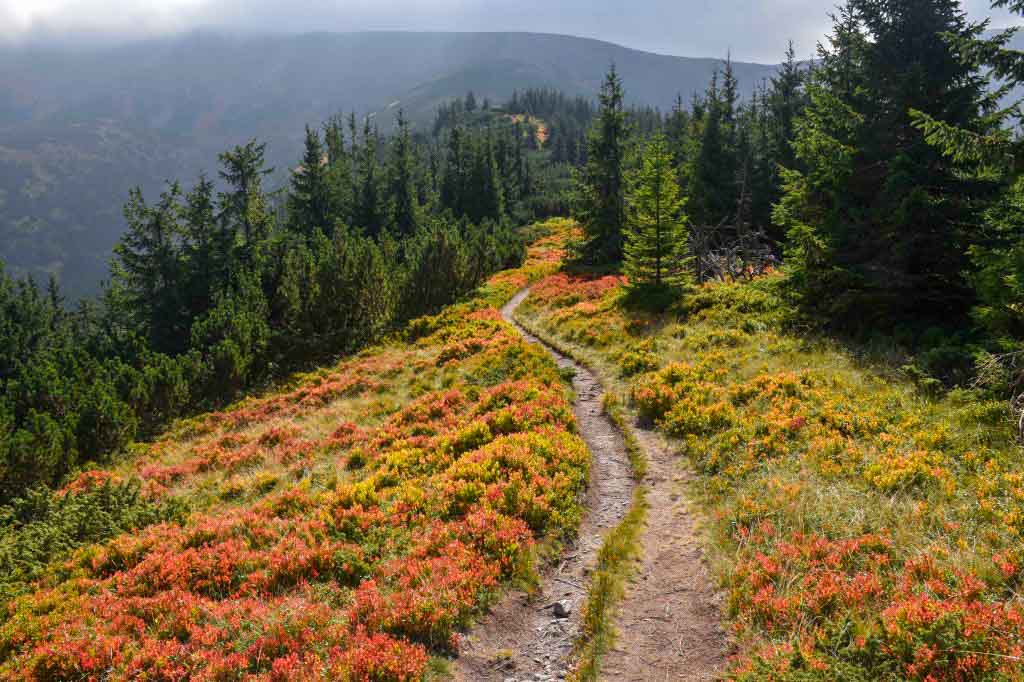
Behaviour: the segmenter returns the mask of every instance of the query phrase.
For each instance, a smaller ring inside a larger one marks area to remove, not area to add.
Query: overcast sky
[[[795,40],[799,57],[809,56],[830,25],[827,15],[836,0],[335,0],[15,0],[0,0],[0,41],[67,39],[110,40],[150,36],[202,27],[250,31],[301,32],[315,30],[349,31],[382,29],[484,31],[532,31],[561,33],[597,38],[655,52],[687,56],[723,56],[729,49],[738,60],[777,62],[788,38]],[[988,0],[965,0],[965,5],[973,18],[990,16]],[[1003,12],[994,14],[996,27],[1017,22]]]

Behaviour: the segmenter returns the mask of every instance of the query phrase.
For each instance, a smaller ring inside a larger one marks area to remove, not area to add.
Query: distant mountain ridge
[[[629,103],[669,109],[679,93],[685,98],[705,88],[721,59],[663,56],[592,39],[540,33],[448,33],[372,32],[240,37],[208,32],[195,33],[104,48],[0,48],[0,256],[16,273],[55,274],[74,292],[92,292],[105,273],[109,251],[124,227],[119,211],[130,187],[139,184],[152,197],[167,177],[190,182],[200,170],[216,171],[216,153],[256,136],[268,142],[268,159],[282,169],[295,162],[301,149],[303,128],[340,111],[374,115],[382,129],[388,129],[399,106],[418,126],[429,122],[438,104],[471,91],[494,102],[505,100],[517,89],[544,87],[593,98],[610,63],[622,74]],[[775,66],[737,62],[734,66],[744,95],[775,71]]]
[[[675,57],[640,51],[593,39],[541,33],[449,33],[384,31],[242,38],[204,32],[101,49],[0,49],[0,123],[36,121],[56,117],[126,117],[155,128],[183,132],[222,132],[225,125],[265,125],[285,115],[323,117],[341,109],[370,113],[436,82],[457,82],[460,76],[478,86],[481,95],[505,99],[515,87],[553,87],[569,93],[593,96],[607,67],[614,62],[627,84],[627,95],[634,103],[669,108],[677,95],[703,90],[711,73],[723,63],[719,58]],[[745,93],[775,70],[773,66],[735,62],[734,66]],[[483,70],[492,77],[487,80],[473,79]]]

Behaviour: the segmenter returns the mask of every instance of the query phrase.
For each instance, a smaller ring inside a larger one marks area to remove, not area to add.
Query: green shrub
[[[173,499],[162,503],[153,503],[142,496],[137,482],[114,483],[109,480],[79,492],[54,493],[44,487],[35,487],[0,510],[0,602],[24,591],[28,583],[40,576],[47,565],[81,547],[159,522],[183,519],[187,511],[183,504]]]

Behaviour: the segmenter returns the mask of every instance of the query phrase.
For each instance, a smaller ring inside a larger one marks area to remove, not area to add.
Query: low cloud
[[[794,40],[800,57],[809,57],[830,26],[828,16],[835,4],[818,0],[529,0],[309,0],[301,3],[273,0],[0,0],[0,42],[88,41],[98,42],[149,37],[201,28],[248,32],[358,31],[362,30],[529,31],[564,33],[602,39],[640,49],[687,56],[723,56],[730,51],[735,59],[778,62],[788,40]],[[991,15],[986,0],[971,0],[965,4],[974,19]],[[995,12],[995,25],[1017,23],[1010,14]]]

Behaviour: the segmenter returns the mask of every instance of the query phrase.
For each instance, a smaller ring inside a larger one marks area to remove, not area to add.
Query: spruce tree
[[[224,224],[216,219],[216,208],[214,196],[214,183],[202,174],[193,189],[186,195],[183,213],[183,243],[185,274],[185,292],[190,317],[194,319],[207,311],[211,305],[214,291],[228,281],[234,245],[234,233],[224,229]]]
[[[676,166],[680,166],[685,160],[685,156],[688,149],[691,120],[691,112],[686,109],[681,95],[677,95],[676,101],[665,122],[665,130],[668,145],[673,154],[673,161]]]
[[[403,237],[413,234],[418,224],[418,203],[413,176],[414,170],[414,162],[411,137],[408,123],[400,109],[397,118],[397,134],[391,144],[391,156],[388,171],[389,223],[396,236]]]
[[[774,139],[775,124],[770,105],[767,83],[762,83],[761,87],[757,89],[745,114],[746,118],[744,126],[748,129],[752,148],[744,162],[750,170],[751,208],[754,224],[775,242],[781,242],[785,236],[779,232],[771,233],[771,213],[773,204],[777,202],[781,194],[778,169],[781,164],[775,152]]]
[[[491,132],[489,130],[487,134],[477,139],[474,145],[469,182],[470,187],[467,216],[474,222],[478,223],[486,219],[499,220],[504,212],[504,199],[501,180],[494,154]]]
[[[447,139],[445,163],[440,192],[440,198],[442,206],[451,210],[455,215],[460,216],[465,213],[466,189],[470,170],[467,166],[467,157],[464,140],[464,131],[461,126],[457,126],[450,131]]]
[[[152,206],[147,205],[140,188],[133,189],[123,211],[128,227],[113,251],[115,255],[112,265],[112,296],[128,317],[149,340],[153,348],[160,352],[175,353],[184,350],[187,345],[187,324],[183,314],[181,278],[182,266],[178,245],[181,234],[180,186],[175,181],[162,193],[158,202]]]
[[[348,123],[350,146],[350,176],[349,195],[351,199],[350,212],[350,224],[358,227],[360,210],[360,178],[362,158],[359,152],[358,127],[355,113],[351,112],[348,118]]]
[[[218,219],[222,221],[222,228],[241,238],[240,254],[243,261],[248,264],[254,263],[260,246],[270,231],[271,219],[267,209],[267,200],[262,188],[262,179],[273,172],[273,168],[267,168],[265,162],[265,144],[252,140],[246,144],[238,146],[219,155],[222,166],[220,176],[228,186],[228,191],[220,194]]]
[[[324,125],[324,140],[327,156],[326,178],[329,209],[333,224],[329,226],[328,237],[332,232],[339,221],[347,225],[351,223],[353,217],[352,166],[351,156],[345,140],[345,120],[339,115],[331,117]]]
[[[288,196],[289,223],[292,231],[311,239],[318,230],[327,234],[331,233],[333,220],[328,175],[328,167],[329,159],[317,130],[307,126],[305,137],[305,149],[301,164],[292,173],[291,190]]]
[[[706,226],[716,226],[731,218],[735,209],[736,166],[733,146],[730,140],[734,126],[728,120],[734,115],[732,95],[725,93],[718,85],[718,73],[712,76],[701,107],[702,113],[696,151],[691,156],[690,167],[687,171],[688,189],[692,202],[693,219],[698,224]]]
[[[1017,105],[1006,107],[1000,103],[1024,83],[1024,52],[1012,48],[1009,44],[1019,29],[1010,29],[983,37],[988,22],[976,26],[973,35],[948,37],[965,62],[979,71],[987,69],[1002,85],[991,92],[983,108],[984,115],[975,127],[968,127],[941,119],[919,110],[912,111],[912,118],[929,143],[935,147],[965,175],[995,190],[995,196],[976,205],[985,211],[982,226],[971,235],[969,252],[970,266],[967,276],[977,298],[971,314],[979,326],[999,341],[1000,351],[1019,350],[1024,340],[1024,162],[1024,138],[1014,133],[1024,125],[1024,116]],[[992,6],[1024,15],[1024,3],[1020,0],[997,0]]]
[[[378,172],[378,150],[379,140],[376,130],[371,128],[369,119],[365,119],[363,131],[358,173],[356,210],[354,220],[355,224],[364,230],[366,234],[372,237],[378,237],[383,230],[384,218],[381,205]]]
[[[730,135],[733,131],[739,101],[738,86],[738,81],[735,75],[730,54],[723,65],[722,78],[722,84],[719,101],[721,109],[721,115],[724,125],[728,128]]]
[[[587,144],[587,162],[576,177],[575,214],[583,227],[584,237],[579,247],[580,256],[587,262],[614,262],[621,259],[623,246],[623,226],[625,222],[624,174],[626,145],[628,131],[626,115],[623,109],[623,93],[622,84],[613,64],[606,76],[599,95],[600,108],[597,119],[590,131]]]
[[[328,166],[332,166],[347,157],[347,150],[345,140],[345,128],[346,124],[344,119],[341,115],[337,114],[328,118],[323,125],[323,138],[326,149],[327,162]]]
[[[802,87],[806,72],[797,64],[793,42],[789,41],[785,60],[780,70],[771,80],[771,89],[767,96],[772,118],[772,128],[771,132],[772,152],[778,163],[786,168],[796,168],[796,159],[792,144],[794,138],[795,122],[805,103]]]
[[[640,290],[653,288],[659,290],[682,286],[690,281],[687,254],[688,243],[687,219],[683,211],[685,202],[681,195],[667,142],[664,136],[659,133],[643,149],[641,167],[634,172],[629,187],[625,250],[624,269],[632,287]]]
[[[824,308],[834,321],[857,321],[862,328],[875,322],[888,324],[905,315],[946,323],[965,311],[971,297],[964,281],[966,238],[978,216],[971,208],[973,188],[914,125],[911,113],[914,109],[969,130],[977,127],[984,98],[985,81],[951,47],[943,35],[969,37],[975,32],[955,0],[851,0],[836,17],[829,46],[823,46],[809,86],[810,104],[797,123],[796,156],[807,172],[786,172],[786,193],[774,213],[779,224],[789,230],[792,242],[790,265],[808,304]]]

